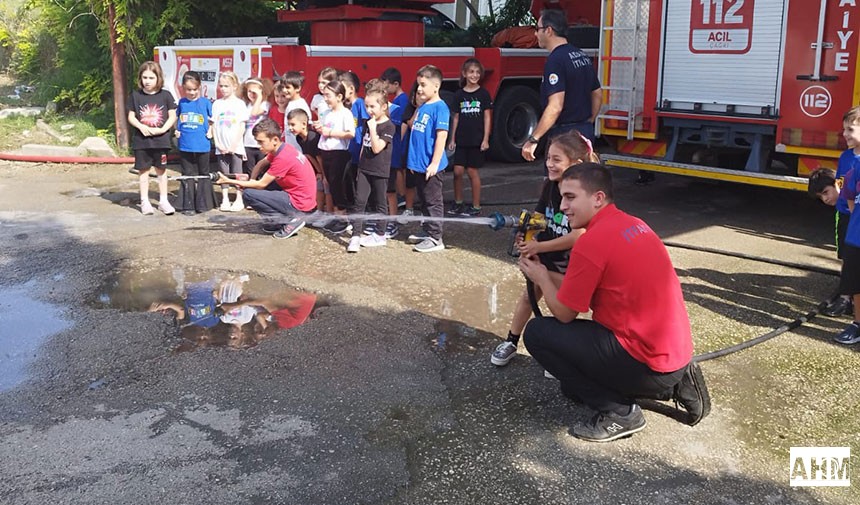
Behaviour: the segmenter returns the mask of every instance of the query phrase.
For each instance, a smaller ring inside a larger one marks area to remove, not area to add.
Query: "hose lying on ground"
[[[132,164],[136,161],[134,157],[98,157],[74,156],[27,155],[4,152],[0,152],[0,160],[42,163],[60,163],[83,164]],[[170,162],[178,160],[178,155],[168,155],[166,159]]]
[[[838,294],[834,294],[832,297],[819,303],[815,309],[803,315],[764,334],[738,344],[714,351],[693,356],[694,361],[700,362],[728,355],[751,347],[764,342],[782,334],[795,329],[815,318]],[[778,260],[706,247],[697,246],[670,241],[664,241],[665,246],[739,258],[792,268],[821,274],[839,276],[840,272],[838,270],[799,263]]]
[[[791,331],[814,319],[823,309],[839,295],[838,293],[819,303],[815,309],[803,315],[764,334],[746,341],[721,349],[697,355],[692,358],[696,362],[701,362],[725,356],[751,347],[769,340],[784,333]],[[670,241],[663,241],[665,246],[734,257],[828,275],[839,276],[840,272],[834,269],[774,259],[698,246]],[[527,279],[527,291],[534,315],[538,317],[542,317],[535,295],[533,283]]]

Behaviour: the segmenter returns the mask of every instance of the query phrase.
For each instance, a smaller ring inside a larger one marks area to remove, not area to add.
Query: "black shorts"
[[[256,147],[245,146],[246,158],[243,162],[243,166],[242,171],[247,174],[250,175],[253,170],[254,166],[261,160],[267,156],[262,153],[260,149]]]
[[[846,235],[850,218],[850,214],[840,213],[842,212],[836,212],[835,219],[836,219],[835,228],[836,237],[837,256],[839,259],[843,259],[843,251],[845,247],[845,235]]]
[[[557,262],[553,255],[549,254],[538,254],[538,257],[541,263],[546,267],[548,271],[563,274],[565,274],[567,266],[567,263],[561,262]]]
[[[849,244],[845,244],[843,254],[843,264],[840,279],[840,294],[849,295],[855,295],[860,294],[860,248]]]
[[[481,151],[479,147],[463,147],[457,146],[455,152],[453,159],[453,165],[458,166],[462,166],[468,168],[482,168],[485,162],[485,152]]]
[[[398,173],[403,173],[405,169],[401,168],[391,167],[389,176],[388,180],[387,193],[396,193],[396,182]]]
[[[164,158],[167,153],[168,149],[136,149],[134,152],[135,161],[134,168],[138,170],[147,170],[150,168],[156,168],[161,169],[165,168]]]

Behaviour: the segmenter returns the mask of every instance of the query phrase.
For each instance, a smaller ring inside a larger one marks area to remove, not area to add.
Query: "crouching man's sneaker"
[[[840,333],[834,338],[835,342],[845,345],[852,345],[860,342],[860,327],[856,322],[852,322]]]
[[[699,363],[691,362],[686,369],[680,382],[674,387],[673,394],[673,398],[677,405],[683,406],[687,413],[687,424],[693,426],[697,424],[705,417],[709,414],[711,406],[710,398]]]
[[[612,412],[603,412],[595,414],[590,421],[572,428],[570,434],[583,440],[595,442],[608,442],[635,434],[645,428],[646,421],[640,407],[633,403],[629,414],[623,416]]]
[[[273,234],[273,238],[278,239],[285,239],[289,238],[293,236],[301,229],[305,226],[305,221],[298,218],[293,218],[278,231]]]

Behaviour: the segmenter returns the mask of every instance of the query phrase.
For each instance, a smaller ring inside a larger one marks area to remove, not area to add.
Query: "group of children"
[[[478,60],[469,57],[463,64],[453,112],[441,97],[442,73],[436,66],[426,65],[417,72],[411,94],[404,93],[400,71],[391,67],[364,85],[364,98],[359,96],[362,86],[356,73],[327,67],[318,72],[318,92],[309,105],[301,96],[304,79],[300,72],[288,72],[274,82],[252,78],[241,83],[234,72],[221,72],[218,79],[218,99],[212,102],[202,95],[200,74],[190,70],[181,77],[184,96],[177,104],[164,86],[162,71],[156,62],[145,62],[138,72],[138,88],[128,100],[128,121],[134,128],[135,170],[140,176],[141,213],[154,214],[148,195],[150,169],[156,169],[159,189],[159,210],[168,216],[176,211],[168,199],[164,160],[171,145],[170,132],[175,126],[182,176],[208,176],[209,158],[213,143],[219,171],[228,176],[259,177],[259,163],[263,156],[251,131],[263,118],[269,117],[280,126],[282,141],[305,155],[313,167],[318,181],[317,209],[326,218],[310,222],[336,234],[353,232],[346,251],[358,252],[360,248],[381,246],[399,233],[399,225],[413,217],[416,195],[428,220],[422,220],[422,230],[407,239],[419,253],[444,250],[441,218],[445,215],[442,176],[448,165],[447,148],[454,151],[454,197],[447,215],[470,217],[481,214],[479,168],[483,165],[490,138],[492,101],[488,92],[480,85],[485,70]],[[210,178],[182,179],[176,207],[185,215],[209,211],[216,206],[215,192]],[[222,185],[220,210],[236,212],[246,209],[240,186],[231,203],[229,185]],[[463,175],[470,177],[473,201],[468,206],[463,201]],[[362,215],[392,216],[365,223]],[[399,195],[406,205],[402,216],[397,216]]]
[[[843,115],[843,136],[848,147],[839,158],[836,172],[829,169],[818,169],[810,175],[808,187],[809,193],[826,204],[836,208],[835,219],[837,254],[842,263],[838,295],[821,311],[826,315],[833,316],[853,315],[853,322],[833,338],[837,342],[848,346],[860,342],[860,215],[855,211],[860,199],[860,132],[860,106],[856,106]]]

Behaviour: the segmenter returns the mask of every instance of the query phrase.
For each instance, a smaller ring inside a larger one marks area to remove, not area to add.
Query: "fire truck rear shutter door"
[[[763,110],[776,111],[783,48],[784,0],[666,0],[667,6],[663,45],[664,50],[660,105],[664,109],[761,115]]]

